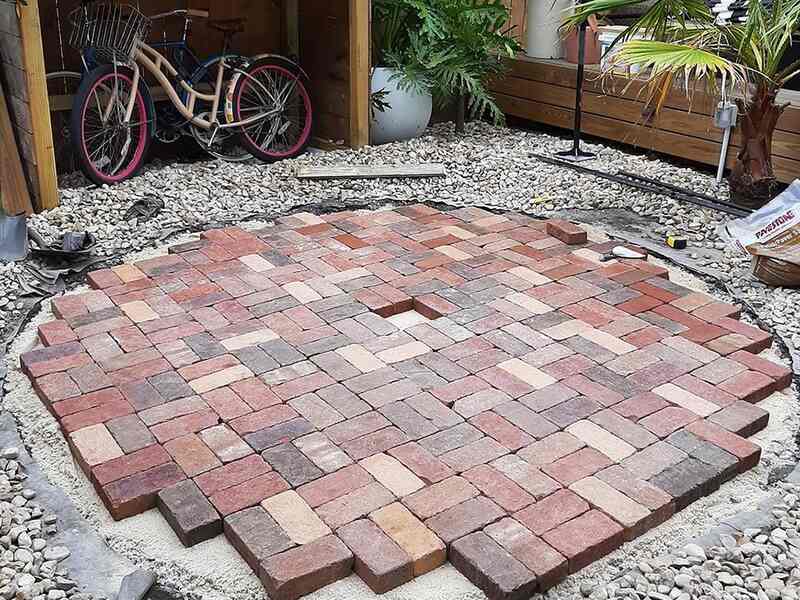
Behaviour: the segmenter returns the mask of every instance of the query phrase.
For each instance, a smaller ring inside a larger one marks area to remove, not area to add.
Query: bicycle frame
[[[218,128],[222,129],[245,126],[260,121],[278,113],[278,109],[260,114],[241,121],[221,123],[216,119],[222,95],[223,78],[226,63],[224,58],[219,62],[213,95],[199,92],[179,76],[178,83],[188,94],[186,103],[181,99],[169,78],[178,76],[178,71],[160,52],[143,42],[139,42],[134,54],[133,68],[134,74],[132,89],[137,89],[141,76],[140,65],[156,79],[176,109],[187,121],[204,129]],[[194,114],[195,103],[198,99],[212,103],[209,120]],[[132,114],[136,95],[131,93],[125,116],[125,123],[129,122]],[[226,114],[232,114],[227,109],[233,95],[233,89],[225,96]],[[235,74],[247,76],[243,70],[234,67]],[[234,85],[239,77],[233,77],[230,86]],[[253,80],[261,87],[260,82]]]

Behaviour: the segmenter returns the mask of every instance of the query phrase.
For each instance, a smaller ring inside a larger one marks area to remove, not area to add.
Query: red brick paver
[[[494,598],[527,598],[656,525],[729,477],[756,465],[761,450],[746,438],[766,426],[769,414],[754,403],[790,384],[791,371],[753,354],[770,344],[770,335],[738,321],[739,308],[671,283],[665,270],[644,261],[598,262],[609,244],[592,242],[581,228],[564,221],[540,221],[516,214],[496,215],[473,207],[444,213],[419,204],[382,212],[296,213],[258,232],[229,228],[204,232],[198,241],[171,247],[168,255],[90,273],[92,291],[54,299],[55,320],[38,327],[41,345],[21,357],[21,367],[63,430],[79,463],[117,520],[157,506],[186,546],[224,533],[276,600],[294,599],[356,571],[375,592],[383,593],[443,564],[448,553],[457,569]]]

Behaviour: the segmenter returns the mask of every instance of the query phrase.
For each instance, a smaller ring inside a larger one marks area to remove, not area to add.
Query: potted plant
[[[439,107],[455,103],[456,113],[456,130],[463,133],[467,111],[474,118],[490,117],[495,123],[502,123],[504,116],[486,87],[487,79],[504,72],[503,55],[511,57],[521,48],[509,30],[510,9],[501,0],[374,0],[374,31],[378,32],[380,45],[375,44],[384,65],[396,71],[388,78],[402,90],[419,94],[430,93]],[[382,109],[384,113],[398,109],[392,102],[392,94],[384,94],[383,98],[373,97],[373,107],[382,100],[392,107]]]
[[[738,88],[741,143],[739,152],[729,177],[731,199],[740,205],[754,208],[762,206],[774,196],[779,188],[772,166],[772,138],[779,118],[786,107],[777,103],[776,96],[782,86],[800,72],[800,60],[784,61],[794,36],[800,29],[800,0],[774,0],[768,8],[759,0],[748,0],[745,20],[720,23],[705,3],[698,0],[655,0],[634,23],[627,28],[620,38],[622,42],[610,61],[638,68],[647,82],[648,100],[657,111],[661,108],[668,93],[674,89],[676,81],[690,91],[699,82],[715,95],[721,85],[731,84]],[[644,0],[590,0],[577,7],[575,13],[565,21],[567,26],[573,26],[592,15],[621,7],[641,4]],[[633,39],[638,33],[646,39]]]
[[[374,0],[372,5],[373,19],[373,67],[371,75],[371,118],[370,137],[373,144],[407,140],[417,137],[427,128],[432,114],[432,99],[431,86],[425,74],[418,45],[419,37],[413,32],[420,24],[419,14],[412,2],[401,0]]]

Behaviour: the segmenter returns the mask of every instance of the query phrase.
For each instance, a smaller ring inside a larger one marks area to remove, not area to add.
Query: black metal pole
[[[580,25],[577,32],[578,38],[578,59],[576,79],[576,90],[574,114],[573,137],[573,147],[569,150],[556,153],[557,156],[565,160],[574,161],[576,162],[593,159],[595,155],[581,150],[582,93],[583,84],[585,76],[585,68],[586,34],[588,25],[585,19]]]

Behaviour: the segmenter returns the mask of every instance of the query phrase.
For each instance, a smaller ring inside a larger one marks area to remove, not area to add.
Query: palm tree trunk
[[[737,204],[752,208],[759,208],[773,198],[777,191],[779,185],[774,173],[772,163],[772,143],[774,131],[780,116],[786,107],[776,104],[776,89],[761,83],[757,88],[753,98],[749,102],[739,101],[739,109],[741,114],[740,125],[742,144],[729,178],[731,198]]]

